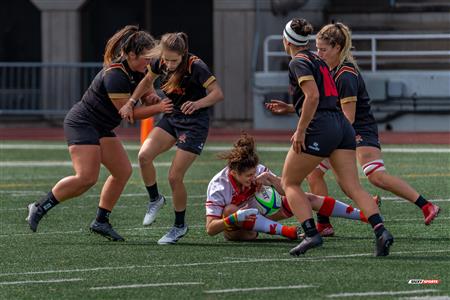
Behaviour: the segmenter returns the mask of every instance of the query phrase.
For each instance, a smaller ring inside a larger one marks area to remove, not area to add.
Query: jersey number
[[[322,73],[323,81],[325,96],[335,96],[337,97],[338,95],[335,83],[334,84],[334,80],[331,75],[328,68],[324,66],[320,66],[320,72]]]

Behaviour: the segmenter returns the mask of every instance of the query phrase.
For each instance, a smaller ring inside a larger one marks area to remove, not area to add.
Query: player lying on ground
[[[290,239],[298,239],[297,226],[288,226],[280,224],[277,221],[289,218],[293,215],[290,209],[282,188],[280,177],[276,176],[266,167],[259,163],[259,158],[256,152],[253,138],[244,133],[237,141],[231,151],[220,155],[219,157],[228,161],[227,166],[213,177],[208,186],[206,206],[206,229],[208,234],[212,236],[222,232],[227,240],[252,240],[256,238],[258,232],[284,236]],[[340,217],[367,222],[366,218],[361,211],[330,197],[323,197],[307,193],[307,197],[313,209],[327,216]]]

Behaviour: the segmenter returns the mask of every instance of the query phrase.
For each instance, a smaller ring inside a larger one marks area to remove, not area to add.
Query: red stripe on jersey
[[[192,56],[189,58],[188,65],[188,72],[191,73],[192,73],[191,70],[192,64],[197,61],[200,60],[197,56]]]
[[[223,218],[222,217],[221,215],[217,216],[219,215],[215,215],[207,214],[206,217]]]
[[[310,58],[306,55],[301,53],[299,53],[295,55],[295,58],[298,58],[303,59],[309,62],[311,62]]]
[[[343,73],[348,72],[354,74],[356,76],[358,76],[358,74],[354,68],[347,66],[345,66],[341,67],[334,77],[336,81]]]
[[[226,206],[220,205],[219,205],[211,203],[206,203],[206,205],[204,206],[209,207],[213,207],[211,206],[223,208]]]
[[[231,204],[233,204],[239,206],[246,201],[252,196],[253,196],[256,191],[256,186],[252,184],[252,185],[249,189],[240,190],[236,182],[233,177],[229,172],[228,174],[228,178],[232,186],[233,190],[233,194]]]

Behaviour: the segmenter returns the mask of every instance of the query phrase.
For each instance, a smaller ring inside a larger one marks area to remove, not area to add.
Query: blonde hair
[[[177,88],[181,80],[188,70],[188,37],[186,33],[182,32],[177,32],[175,33],[168,33],[164,34],[156,47],[151,50],[151,56],[154,57],[161,58],[163,50],[167,50],[175,52],[182,56],[182,60],[180,64],[174,72],[169,78],[167,82],[160,87],[165,93],[170,93]]]
[[[341,48],[339,56],[339,67],[346,61],[351,63],[359,70],[357,63],[351,52],[352,48],[353,48],[352,44],[351,33],[350,29],[342,23],[338,22],[339,23],[329,24],[324,26],[318,33],[316,37],[318,39],[324,41],[334,48],[338,44]]]

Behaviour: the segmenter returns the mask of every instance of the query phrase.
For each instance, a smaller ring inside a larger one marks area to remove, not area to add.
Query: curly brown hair
[[[240,174],[252,168],[255,168],[259,163],[259,158],[256,152],[255,143],[253,137],[244,132],[238,140],[233,144],[233,149],[227,152],[219,154],[218,156],[220,159],[224,159],[228,161],[227,165],[231,171],[233,170]]]

